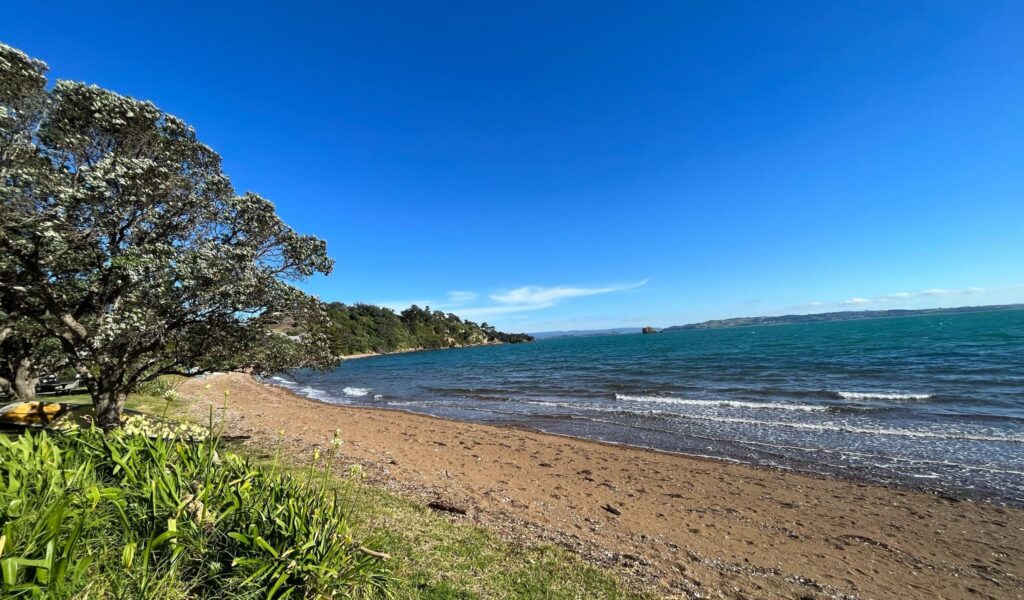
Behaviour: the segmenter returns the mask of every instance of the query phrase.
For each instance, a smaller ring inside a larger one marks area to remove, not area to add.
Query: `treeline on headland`
[[[362,303],[351,305],[335,302],[326,305],[329,322],[327,333],[332,351],[339,355],[350,355],[368,353],[382,353],[416,349],[436,349],[506,343],[519,343],[533,341],[533,337],[526,334],[501,332],[485,322],[480,324],[460,318],[455,314],[414,305],[398,313],[391,309]]]

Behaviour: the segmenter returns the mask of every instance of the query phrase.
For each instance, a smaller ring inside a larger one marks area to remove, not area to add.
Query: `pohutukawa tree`
[[[198,140],[190,126],[149,103],[76,82],[59,81],[49,90],[46,86],[46,65],[9,46],[0,47],[0,302],[56,339],[92,396],[100,426],[116,428],[127,395],[138,384],[164,374],[192,375],[208,371],[247,368],[262,373],[294,367],[327,367],[335,361],[315,326],[299,337],[275,334],[269,327],[283,317],[312,324],[324,318],[321,303],[291,285],[316,273],[329,274],[333,265],[322,240],[297,233],[280,220],[270,202],[250,192],[237,196],[221,168],[220,156]]]
[[[7,314],[0,307],[0,393],[11,393],[20,401],[30,401],[36,398],[36,385],[41,374],[57,372],[67,364],[57,340],[48,335],[43,329],[29,319],[19,318],[17,314]]]

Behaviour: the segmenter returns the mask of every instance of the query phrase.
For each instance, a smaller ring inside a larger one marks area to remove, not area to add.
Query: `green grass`
[[[550,544],[519,544],[506,541],[487,528],[433,511],[426,507],[376,487],[349,479],[335,479],[334,484],[350,508],[350,520],[354,529],[362,535],[372,535],[377,544],[392,555],[393,590],[397,598],[433,600],[510,599],[535,599],[539,600],[598,599],[639,600],[656,597],[652,594],[630,590],[610,572],[592,566],[571,552]]]
[[[171,418],[182,419],[186,418],[186,406],[184,402],[173,394],[165,395],[164,391],[172,391],[173,387],[161,385],[156,389],[149,388],[143,392],[130,394],[125,404],[125,409],[137,411],[156,416],[165,416]],[[85,392],[72,393],[74,394],[56,395],[52,394],[40,395],[35,399],[42,402],[56,402],[73,405],[84,406],[89,406],[92,402],[91,396]]]
[[[503,541],[495,534],[479,526],[457,523],[420,506],[377,489],[364,486],[358,490],[353,506],[357,527],[361,525],[374,529],[382,536],[382,542],[398,559],[395,572],[401,577],[397,590],[399,597],[431,599],[471,599],[480,598],[507,599],[642,598],[640,594],[629,593],[609,574],[591,566],[567,551],[551,545],[524,546]]]
[[[263,471],[284,471],[308,490],[321,486],[313,494],[337,493],[344,508],[342,517],[351,531],[350,536],[392,556],[387,561],[389,593],[396,598],[440,600],[499,599],[526,599],[551,600],[580,598],[638,600],[654,596],[628,589],[612,573],[593,567],[567,550],[548,544],[522,544],[505,541],[492,531],[464,520],[437,513],[419,504],[360,481],[358,474],[342,473],[327,474],[324,469],[313,470],[309,465],[297,464],[287,456],[257,459],[245,447],[235,444],[229,450],[251,460],[251,468]],[[145,597],[158,599],[211,597],[206,588],[166,578],[155,578]],[[184,413],[182,402],[150,394],[132,394],[126,407],[157,415],[180,416]],[[113,597],[116,591],[103,582],[95,581],[89,598]],[[126,541],[107,531],[107,553],[122,549]],[[71,403],[89,403],[88,395],[70,395],[53,399]],[[227,597],[246,596],[240,589]],[[4,556],[11,556],[9,546]]]
[[[125,408],[160,416],[169,405],[171,412],[181,410],[182,406],[180,401],[176,400],[169,401],[156,396],[144,394],[131,394],[125,404]],[[56,402],[74,405],[91,405],[91,397],[86,393],[75,393],[64,395],[40,395],[35,399],[42,402]]]

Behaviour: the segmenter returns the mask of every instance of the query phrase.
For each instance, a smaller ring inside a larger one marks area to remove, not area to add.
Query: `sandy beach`
[[[728,598],[1024,598],[1024,511],[957,499],[601,443],[514,429],[450,421],[407,413],[323,404],[257,381],[246,375],[234,373],[187,381],[179,389],[197,415],[206,415],[211,404],[221,412],[228,435],[249,436],[246,443],[259,450],[273,447],[284,430],[283,446],[293,455],[303,457],[328,445],[336,429],[343,435],[343,462],[361,464],[373,482],[423,502],[438,501],[467,511],[466,516],[452,515],[493,527],[512,539],[549,541],[572,548],[587,558],[672,597]]]

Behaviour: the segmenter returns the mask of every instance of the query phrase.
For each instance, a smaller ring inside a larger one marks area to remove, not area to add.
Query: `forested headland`
[[[461,318],[455,314],[414,305],[400,312],[384,307],[360,303],[351,305],[334,302],[326,305],[328,321],[326,331],[328,342],[333,353],[344,356],[369,353],[384,353],[420,349],[437,349],[507,343],[519,343],[533,341],[533,337],[527,334],[502,332],[485,322],[480,324]]]

